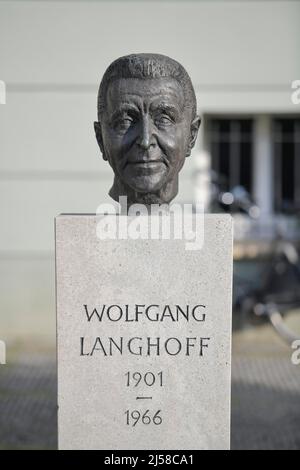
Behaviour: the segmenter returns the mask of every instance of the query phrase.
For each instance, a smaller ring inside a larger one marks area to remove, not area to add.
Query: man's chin
[[[134,178],[134,180],[132,180],[126,181],[126,184],[134,191],[138,193],[146,194],[149,193],[157,193],[163,188],[166,183],[166,179],[164,178],[158,178],[143,177],[139,178]]]

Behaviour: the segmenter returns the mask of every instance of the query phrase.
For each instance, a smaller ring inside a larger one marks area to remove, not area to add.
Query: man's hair
[[[100,121],[106,106],[106,98],[108,87],[114,80],[122,78],[135,78],[139,79],[152,78],[164,78],[169,77],[175,79],[183,89],[185,100],[185,107],[190,108],[192,115],[192,120],[196,115],[197,108],[195,92],[190,78],[183,66],[173,59],[163,55],[148,53],[141,53],[139,54],[132,54],[121,57],[112,62],[105,72],[101,81],[98,94],[98,120]]]

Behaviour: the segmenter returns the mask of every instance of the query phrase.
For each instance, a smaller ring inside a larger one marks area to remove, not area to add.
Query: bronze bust
[[[98,122],[94,123],[97,140],[104,159],[108,161],[114,172],[114,182],[109,194],[117,202],[120,196],[127,196],[128,203],[159,204],[168,203],[178,194],[178,174],[195,143],[201,119],[197,115],[196,98],[191,80],[185,69],[176,61],[164,55],[143,53],[129,55],[117,59],[107,69],[100,84],[98,96]]]

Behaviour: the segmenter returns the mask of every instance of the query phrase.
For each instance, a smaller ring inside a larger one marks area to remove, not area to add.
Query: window
[[[275,209],[277,212],[292,213],[296,210],[300,210],[300,118],[295,119],[287,118],[275,119],[273,125],[274,154],[275,180]]]
[[[251,194],[252,190],[252,149],[253,145],[252,141],[253,127],[253,123],[252,119],[228,119],[223,118],[219,119],[211,119],[210,124],[210,137],[212,161],[212,168],[218,175],[223,190],[227,191],[238,185],[245,187]]]

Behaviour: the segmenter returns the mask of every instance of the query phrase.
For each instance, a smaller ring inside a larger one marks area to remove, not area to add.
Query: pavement
[[[269,325],[264,325],[244,329],[234,333],[233,340],[231,449],[300,449],[300,366],[293,365],[291,361],[292,350],[281,341]],[[0,449],[57,449],[57,438],[56,365],[54,347],[44,350],[31,343],[30,348],[19,345],[11,349],[6,366],[0,366]]]

